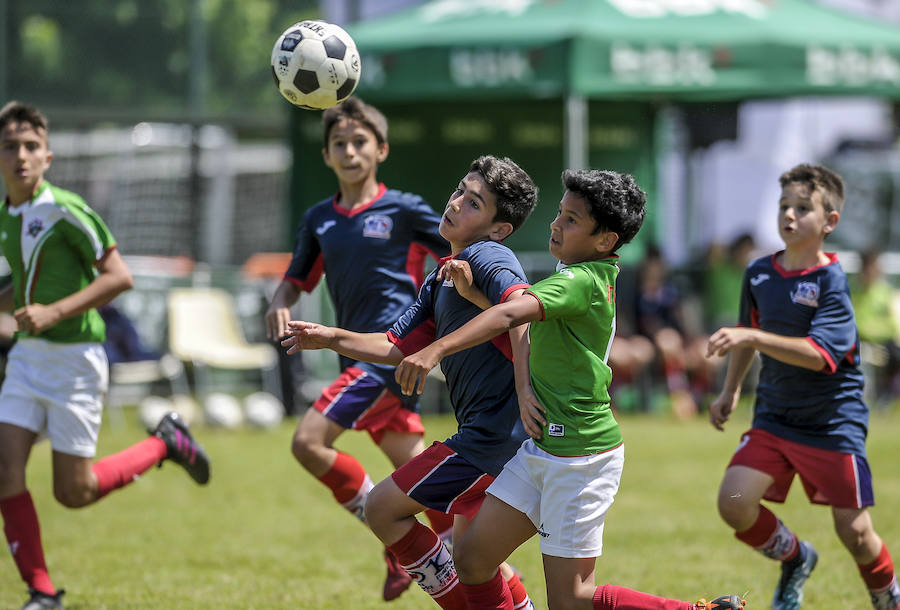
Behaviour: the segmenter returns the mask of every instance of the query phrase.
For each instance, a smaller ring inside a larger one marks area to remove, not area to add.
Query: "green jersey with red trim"
[[[76,194],[54,186],[44,180],[30,200],[12,208],[6,200],[0,208],[0,249],[8,262],[12,273],[15,309],[31,304],[51,304],[84,288],[97,276],[96,264],[115,244],[114,238],[101,218]],[[105,338],[105,324],[95,308],[66,319],[36,336],[47,340],[64,343],[87,342],[103,342]],[[17,337],[31,337],[26,331],[18,331]]]
[[[544,409],[546,421],[542,438],[534,443],[549,453],[560,456],[576,456],[594,454],[613,448],[622,443],[620,430],[610,408],[609,386],[613,377],[607,362],[615,331],[615,284],[618,273],[617,256],[601,260],[582,262],[561,269],[547,278],[536,283],[527,292],[538,298],[542,311],[542,319],[530,325],[531,346],[529,363],[532,388]]]

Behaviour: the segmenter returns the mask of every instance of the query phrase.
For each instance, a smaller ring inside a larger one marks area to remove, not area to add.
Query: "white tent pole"
[[[570,93],[565,100],[565,167],[571,169],[583,169],[588,167],[588,106],[587,99],[583,96]]]

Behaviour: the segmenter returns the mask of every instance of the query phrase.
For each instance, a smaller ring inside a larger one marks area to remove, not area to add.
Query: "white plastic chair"
[[[203,398],[213,390],[209,372],[209,368],[232,370],[260,370],[263,389],[279,397],[281,393],[277,353],[274,346],[268,343],[249,343],[244,335],[232,295],[223,290],[214,288],[173,288],[168,294],[169,350],[179,360],[190,363],[194,366],[195,392]]]

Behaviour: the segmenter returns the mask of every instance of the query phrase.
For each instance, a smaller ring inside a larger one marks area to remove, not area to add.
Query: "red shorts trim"
[[[861,456],[822,449],[786,440],[766,431],[754,428],[744,434],[728,466],[745,466],[768,474],[776,480],[764,494],[764,499],[780,503],[785,501],[795,475],[799,476],[810,503],[828,505],[838,508],[862,508],[874,504],[871,476],[867,461]]]
[[[393,480],[407,496],[426,507],[449,514],[459,514],[473,519],[485,497],[485,491],[494,478],[469,462],[444,443],[436,441],[423,452],[399,468],[391,475]]]
[[[322,394],[311,406],[346,429],[365,430],[378,445],[381,441],[387,431],[405,434],[424,435],[424,428],[419,414],[406,408],[399,398],[366,372],[354,367],[347,367],[331,385],[323,389]]]

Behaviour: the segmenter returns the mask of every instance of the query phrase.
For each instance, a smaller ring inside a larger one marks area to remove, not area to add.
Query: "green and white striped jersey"
[[[13,208],[5,201],[0,208],[0,249],[11,267],[16,309],[32,303],[50,304],[84,288],[97,276],[96,264],[115,244],[114,238],[101,218],[76,194],[56,187],[44,180],[31,200]],[[46,340],[64,343],[85,342],[103,342],[105,338],[105,324],[95,308],[84,313],[64,320],[37,336]],[[27,332],[18,331],[17,337],[31,336]]]

